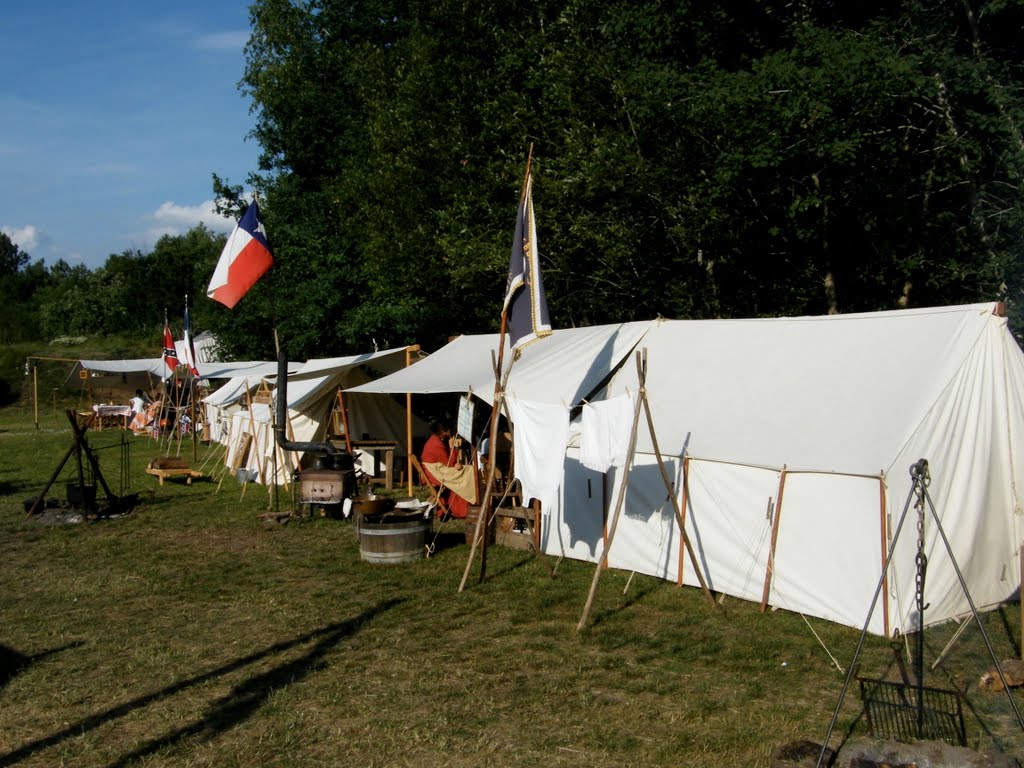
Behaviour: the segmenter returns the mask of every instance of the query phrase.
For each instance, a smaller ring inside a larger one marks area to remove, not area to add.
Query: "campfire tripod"
[[[32,516],[42,508],[47,493],[59,476],[69,459],[74,455],[76,460],[78,484],[83,508],[88,512],[97,513],[98,509],[95,496],[86,494],[85,472],[82,459],[83,453],[88,461],[94,478],[102,487],[111,511],[121,511],[123,499],[111,491],[101,471],[98,461],[85,436],[85,432],[97,415],[92,414],[80,425],[76,411],[68,409],[66,413],[72,429],[72,443],[44,488],[27,513]]]
[[[887,554],[883,569],[836,706],[815,767],[825,766],[829,742],[837,721],[842,704],[852,679],[857,669],[857,664],[874,610],[886,579],[896,546],[912,500],[916,497],[916,507],[918,514],[918,538],[917,542],[915,595],[919,618],[918,641],[918,652],[915,661],[916,680],[913,685],[916,690],[916,730],[918,739],[924,736],[926,713],[924,709],[925,693],[928,689],[923,687],[923,645],[924,611],[927,605],[924,601],[924,590],[927,565],[927,558],[924,552],[924,511],[926,505],[936,526],[936,530],[944,545],[992,661],[1003,685],[1012,709],[1023,731],[1024,722],[977,610],[927,489],[930,479],[927,460],[923,458],[910,467],[910,475],[913,482]]]

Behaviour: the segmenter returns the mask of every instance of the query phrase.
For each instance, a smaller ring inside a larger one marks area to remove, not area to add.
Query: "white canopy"
[[[555,330],[551,336],[526,346],[515,365],[508,383],[508,391],[523,399],[572,406],[596,388],[616,367],[653,324],[649,321]],[[355,393],[472,393],[490,402],[494,389],[492,354],[497,354],[498,334],[460,336],[441,349],[413,365],[394,374],[351,389]],[[506,344],[505,365],[510,360]]]
[[[161,380],[168,369],[161,358],[144,358],[142,359],[100,360],[79,360],[81,367],[92,372],[106,374],[148,373]]]
[[[202,379],[225,379],[233,377],[249,377],[257,380],[261,377],[276,377],[277,367],[276,362],[254,361],[237,361],[235,362],[220,362],[198,363],[197,367]],[[150,358],[110,360],[79,360],[81,367],[92,372],[107,374],[147,373],[161,380],[169,376],[169,371],[162,358]],[[289,370],[296,370],[298,366],[290,366]]]

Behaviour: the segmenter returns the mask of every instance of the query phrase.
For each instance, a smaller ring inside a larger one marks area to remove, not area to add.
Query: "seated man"
[[[421,456],[421,462],[428,479],[434,485],[443,487],[441,493],[453,517],[464,519],[467,515],[469,506],[477,503],[477,481],[475,469],[469,465],[464,465],[459,462],[458,448],[450,445],[451,431],[449,427],[436,421],[431,428],[432,433],[424,446]]]

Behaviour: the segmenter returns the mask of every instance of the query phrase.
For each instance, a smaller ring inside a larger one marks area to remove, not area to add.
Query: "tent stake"
[[[626,595],[634,577],[636,573],[635,570],[631,572],[626,584],[623,589],[622,594]]]

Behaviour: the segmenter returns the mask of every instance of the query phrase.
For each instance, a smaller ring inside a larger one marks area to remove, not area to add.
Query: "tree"
[[[7,344],[36,338],[39,332],[37,292],[47,279],[46,269],[42,261],[30,262],[30,257],[4,233],[0,232],[0,343]]]
[[[935,0],[900,4],[749,1],[723,3],[548,0],[533,2],[386,0],[260,0],[252,6],[253,30],[243,87],[254,103],[262,154],[260,184],[277,262],[265,296],[238,317],[272,312],[298,356],[369,344],[438,343],[452,333],[495,330],[525,149],[534,143],[535,188],[542,266],[556,326],[654,317],[715,317],[844,312],[1022,296],[1019,250],[1022,234],[1021,64],[1014,35],[1024,10],[1001,0]]]

